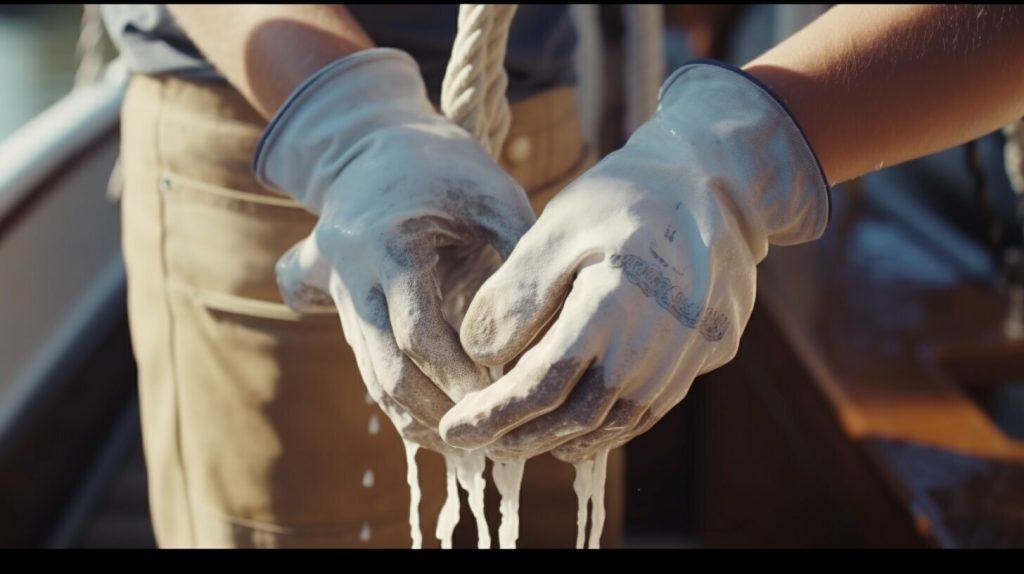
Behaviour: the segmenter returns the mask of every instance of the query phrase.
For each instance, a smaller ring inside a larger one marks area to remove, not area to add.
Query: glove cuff
[[[698,122],[712,132],[712,141],[721,142],[715,147],[730,156],[725,161],[730,163],[729,174],[742,174],[741,188],[753,202],[747,215],[758,217],[770,243],[779,245],[796,244],[817,239],[824,233],[831,215],[831,190],[821,164],[799,124],[783,101],[757,78],[738,68],[717,61],[700,60],[685,64],[668,77],[659,93],[658,114],[672,116],[700,114],[704,120]],[[686,118],[684,125],[693,125],[693,118]]]
[[[435,113],[428,99],[425,85],[416,61],[406,52],[391,48],[371,48],[340,58],[315,72],[296,88],[272,119],[258,143],[252,166],[257,182],[291,196],[315,214],[320,212],[330,183],[358,151],[358,143],[375,130]]]

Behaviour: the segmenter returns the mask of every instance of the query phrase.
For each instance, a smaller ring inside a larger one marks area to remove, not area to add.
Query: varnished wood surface
[[[939,354],[957,354],[960,349],[997,347],[1008,298],[992,286],[970,280],[958,267],[915,238],[905,226],[872,211],[871,206],[837,194],[830,229],[820,241],[802,246],[776,249],[760,268],[759,301],[807,366],[849,435],[854,438],[877,437],[910,441],[965,454],[1024,461],[1024,444],[1006,435],[956,381],[957,370],[934,359]],[[999,355],[1007,362],[1020,364],[1024,357],[1015,347],[999,343],[1006,349]]]
[[[872,197],[837,193],[830,229],[818,243],[775,250],[759,269],[759,308],[766,326],[757,329],[747,354],[761,370],[772,364],[772,354],[783,348],[792,354],[821,405],[843,436],[831,439],[837,450],[853,449],[844,457],[845,476],[824,468],[816,471],[837,481],[850,474],[868,473],[844,487],[847,497],[872,492],[869,514],[890,505],[906,516],[920,540],[929,545],[943,547],[1024,547],[1024,442],[1006,434],[967,392],[973,386],[991,385],[1007,378],[1024,379],[1024,345],[1003,339],[1001,330],[1009,299],[994,276],[987,282],[961,264],[872,202]],[[786,405],[797,433],[824,427],[820,413],[805,413]],[[764,341],[777,336],[776,351]],[[788,365],[776,374],[787,376]],[[780,403],[795,400],[781,395]]]

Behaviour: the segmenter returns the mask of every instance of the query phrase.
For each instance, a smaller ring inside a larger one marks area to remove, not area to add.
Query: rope
[[[508,79],[504,64],[510,27],[518,5],[461,4],[459,12],[457,33],[442,85],[441,108],[443,114],[472,134],[494,158],[498,158],[511,123],[511,115],[506,95]]]
[[[80,28],[80,33],[76,47],[76,54],[79,64],[75,76],[73,85],[74,89],[94,83],[100,78],[104,67],[104,58],[102,40],[104,31],[100,11],[100,6],[96,4],[84,4]]]
[[[448,118],[465,129],[478,140],[491,156],[498,160],[511,123],[511,114],[506,94],[508,79],[504,63],[511,22],[518,5],[502,5],[461,4],[458,17],[458,29],[442,84],[441,111]],[[627,53],[627,67],[640,70],[627,77],[637,95],[628,98],[631,121],[637,126],[653,114],[657,100],[657,90],[664,76],[664,58],[661,33],[662,15],[660,7],[626,7],[626,13],[632,15],[632,51]],[[584,32],[585,38],[595,38],[597,26],[596,9],[575,14],[576,22],[586,22],[590,28]],[[503,548],[510,537],[514,541],[517,534],[506,531],[513,527],[509,517],[503,514],[501,527]],[[592,89],[601,87],[586,83],[594,78],[581,78],[581,87]],[[494,378],[500,377],[502,369],[496,368],[490,370]],[[416,462],[409,460],[411,473]],[[581,71],[577,57],[577,71]]]

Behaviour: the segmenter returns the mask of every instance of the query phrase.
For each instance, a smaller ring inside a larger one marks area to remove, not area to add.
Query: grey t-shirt
[[[172,73],[199,80],[224,81],[223,77],[202,55],[179,26],[164,5],[121,5],[103,4],[102,15],[108,32],[118,47],[130,71],[149,74]],[[515,101],[550,88],[575,83],[572,58],[576,37],[567,5],[521,5],[512,22],[506,61],[509,78],[509,99]],[[378,45],[398,48],[409,52],[419,63],[429,91],[437,98],[457,28],[458,5],[383,5],[359,4],[348,6],[349,10]]]

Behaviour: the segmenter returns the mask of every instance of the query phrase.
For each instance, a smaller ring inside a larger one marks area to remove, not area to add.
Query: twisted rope
[[[499,156],[511,122],[510,109],[506,95],[508,79],[504,64],[510,27],[517,5],[461,4],[459,12],[457,33],[442,85],[441,108],[443,114],[472,134],[494,158]]]
[[[510,28],[518,5],[461,4],[458,17],[458,29],[442,84],[441,111],[449,119],[465,129],[476,138],[491,156],[498,160],[511,123],[511,115],[507,95],[508,78],[504,63]],[[632,81],[628,93],[644,91],[631,99],[635,126],[650,117],[656,107],[657,89],[664,75],[660,7],[648,7],[626,12],[632,15],[632,52],[627,51],[627,66],[640,66],[640,71],[626,77]],[[512,548],[518,535],[503,508],[501,546],[506,547],[510,538]],[[596,38],[597,18],[594,9],[575,19],[594,27],[584,32],[591,42]],[[417,504],[410,507],[410,523],[413,529],[415,548],[418,531]],[[478,532],[487,533],[486,522],[478,518]],[[489,539],[482,535],[479,539],[481,547],[489,547]],[[501,376],[501,370],[492,369],[492,376]],[[516,471],[521,478],[522,465],[520,461]],[[415,465],[414,459],[408,462],[411,473]]]

